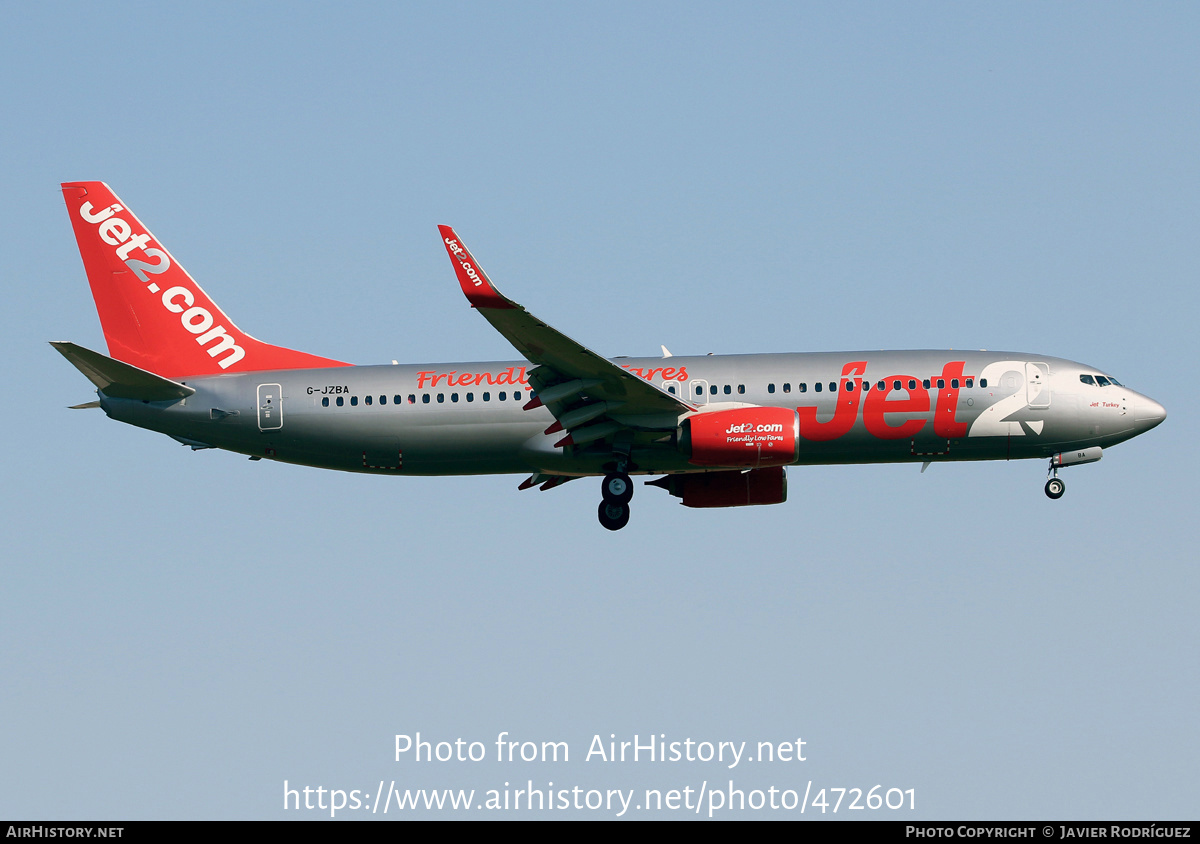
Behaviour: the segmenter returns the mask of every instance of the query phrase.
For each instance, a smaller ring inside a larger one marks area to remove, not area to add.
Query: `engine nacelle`
[[[736,468],[753,468],[788,465],[798,460],[798,414],[792,409],[770,407],[747,407],[696,414],[684,420],[680,428],[679,447],[693,465]]]
[[[746,471],[719,471],[691,474],[671,475],[648,483],[665,489],[672,495],[681,499],[684,506],[698,508],[710,508],[778,504],[786,501],[786,470],[780,466]]]

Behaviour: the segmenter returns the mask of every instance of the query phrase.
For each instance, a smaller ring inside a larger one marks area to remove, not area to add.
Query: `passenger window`
[[[745,392],[745,386],[743,385],[738,385],[738,393],[740,394],[744,394]]]
[[[386,395],[380,395],[379,398],[379,404],[384,405],[386,405],[387,401],[387,399]]]
[[[956,378],[951,380],[951,385],[952,389],[958,389],[960,385],[959,380]]]
[[[937,379],[937,386],[939,390],[946,388],[945,387],[945,383],[944,379]],[[954,385],[957,386],[957,384]]]
[[[893,381],[893,390],[902,390],[902,384],[901,380],[897,379]]]
[[[854,387],[854,383],[850,381],[846,381],[844,384],[844,391],[849,392],[853,391]]]
[[[468,392],[467,394],[466,392],[466,400],[468,403],[473,402],[474,398],[473,394],[472,392]]]
[[[871,387],[871,383],[864,380],[862,387],[862,391],[866,392],[870,391]]]
[[[350,402],[351,406],[357,406],[358,402],[358,397],[356,396],[352,396]]]
[[[328,407],[329,405],[329,398],[327,397],[323,397],[322,400],[322,406],[324,407]]]
[[[397,405],[402,404],[402,395],[393,395],[393,403]],[[411,398],[410,401],[411,404]]]
[[[414,404],[416,403],[416,399],[415,394],[409,394],[408,399],[408,403],[410,404]]]
[[[910,379],[908,382],[908,389],[913,391],[916,387],[916,383],[917,383],[915,379]]]
[[[774,383],[769,383],[767,388],[767,392],[770,394],[774,394],[775,392],[775,387]]]
[[[668,392],[673,395],[677,394],[676,393],[676,388],[674,385],[670,385],[669,387],[668,385]]]
[[[836,392],[837,388],[837,386],[836,382],[829,382],[829,391],[832,392]]]
[[[425,393],[427,394],[422,394],[422,403],[429,404],[430,400],[429,394]]]
[[[798,392],[803,393],[807,392],[807,385],[804,381],[798,384]]]
[[[370,394],[365,397],[365,403],[369,406],[373,404],[373,398]]]
[[[731,385],[726,384],[723,388],[724,394],[729,395],[732,393],[732,389]]]
[[[444,393],[441,393],[437,394],[437,402],[440,403],[444,403],[445,401],[445,395]]]
[[[487,402],[491,401],[490,392],[485,391],[483,394],[483,401]]]
[[[972,388],[973,386],[973,379],[971,378],[967,378],[965,382],[965,386],[968,388]]]
[[[987,379],[985,378],[981,378],[980,381],[980,387],[982,388],[986,388],[987,386]]]
[[[344,397],[340,396],[339,395],[336,399],[336,403],[338,407],[344,406]]]
[[[701,385],[696,385],[695,390],[695,395],[699,396],[703,394],[702,393],[703,389]]]
[[[451,394],[451,401],[455,403],[457,403],[459,399],[459,396],[457,392]]]
[[[786,393],[790,393],[791,391],[791,387],[790,383],[784,383],[783,386],[783,392]]]
[[[718,386],[714,384],[710,386],[710,394],[715,396],[718,392]]]
[[[823,390],[823,386],[822,382],[815,382],[814,387],[815,392],[820,392]]]
[[[506,399],[506,392],[502,391],[498,393],[498,400],[501,401],[505,401]]]
[[[923,384],[924,389],[929,389],[931,385],[931,383],[929,379],[923,379],[922,385]]]
[[[886,383],[883,379],[877,382],[877,389],[883,392],[886,388]]]

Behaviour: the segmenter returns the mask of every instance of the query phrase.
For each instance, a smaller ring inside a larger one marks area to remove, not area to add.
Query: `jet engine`
[[[681,499],[684,506],[696,508],[710,508],[776,504],[786,502],[786,470],[780,466],[744,471],[720,471],[689,474],[671,475],[647,483],[667,490],[670,494]]]
[[[693,465],[735,468],[754,468],[786,465],[796,462],[798,455],[798,415],[794,410],[774,407],[747,407],[698,414],[685,419],[680,428],[679,447]]]

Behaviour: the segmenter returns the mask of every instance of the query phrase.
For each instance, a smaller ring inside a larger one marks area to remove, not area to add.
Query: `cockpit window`
[[[1122,387],[1124,385],[1116,379],[1110,376],[1081,374],[1080,381],[1085,384],[1099,387],[1114,386]]]

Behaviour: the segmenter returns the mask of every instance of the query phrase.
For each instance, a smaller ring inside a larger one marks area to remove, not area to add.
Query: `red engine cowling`
[[[794,410],[774,407],[749,407],[697,414],[683,421],[681,428],[680,447],[693,465],[738,468],[752,468],[789,465],[798,459],[798,415]]]
[[[745,471],[722,471],[666,476],[649,484],[666,489],[673,496],[681,498],[684,506],[698,508],[710,508],[776,504],[786,502],[786,474],[782,466]]]

